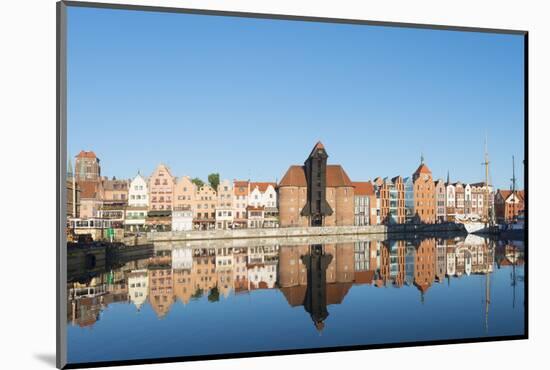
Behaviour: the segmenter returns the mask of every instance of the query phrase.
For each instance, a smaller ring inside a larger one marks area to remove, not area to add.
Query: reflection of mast
[[[487,249],[486,248],[487,258],[486,274],[485,295],[485,327],[486,335],[488,332],[488,318],[489,314],[490,296],[490,269],[491,263],[490,259],[491,251],[491,240],[487,239],[488,240],[485,244]]]
[[[512,278],[513,296],[513,308],[515,308],[516,292],[516,261],[517,263],[516,247],[513,243],[512,245],[513,250],[512,259],[512,274],[511,278]]]

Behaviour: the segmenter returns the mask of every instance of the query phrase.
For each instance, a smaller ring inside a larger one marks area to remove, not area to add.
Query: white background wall
[[[50,368],[54,367],[55,339],[55,61],[55,0],[12,0],[2,2],[0,26],[0,87],[2,94],[0,114],[1,133],[0,153],[2,160],[1,194],[13,194],[4,198],[1,216],[3,225],[1,278],[2,284],[1,321],[2,355],[0,360],[4,368]],[[216,361],[146,366],[138,368],[187,369],[276,369],[296,367],[323,369],[341,368],[345,366],[376,368],[389,366],[393,368],[460,369],[467,367],[509,369],[542,367],[548,350],[550,313],[548,287],[549,249],[542,236],[546,221],[543,212],[549,201],[542,187],[549,183],[548,156],[549,97],[550,44],[548,14],[544,1],[472,0],[327,1],[313,0],[208,0],[122,1],[110,0],[116,2],[272,13],[501,28],[526,29],[530,31],[530,197],[538,201],[530,203],[531,229],[530,252],[530,340],[524,341],[365,351],[357,352]],[[23,221],[30,207],[41,220],[33,225],[33,233],[28,232]],[[17,183],[16,194],[12,193],[14,187],[6,180],[20,174],[30,181]]]

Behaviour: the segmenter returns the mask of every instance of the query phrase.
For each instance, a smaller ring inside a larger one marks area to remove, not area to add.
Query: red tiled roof
[[[92,151],[87,151],[81,150],[79,154],[75,157],[82,158],[97,158],[94,152]]]
[[[341,165],[327,165],[326,169],[327,173],[327,187],[352,187],[354,185]],[[280,182],[278,187],[285,186],[307,187],[307,183],[305,174],[305,170],[303,166],[295,165],[291,165]]]
[[[357,195],[363,195],[361,196],[368,195],[374,195],[374,188],[373,184],[369,181],[370,182],[353,182],[353,186],[355,187],[354,194]]]
[[[512,193],[512,191],[510,190],[498,190],[498,193],[500,193],[504,200],[507,200],[510,196]],[[524,201],[524,191],[522,190],[517,190],[516,193],[520,201]]]
[[[424,164],[421,164],[414,173],[414,174],[427,173],[431,174],[432,173],[430,169]]]
[[[291,186],[306,187],[307,185],[305,174],[303,166],[295,165],[291,165],[279,183],[278,187],[285,186]]]
[[[250,187],[251,191],[255,189],[257,187],[260,192],[265,192],[269,186],[270,185],[275,189],[277,185],[276,183],[272,182],[250,182]]]
[[[247,181],[242,181],[234,180],[234,194],[237,195],[248,195],[248,188],[249,182]],[[241,192],[240,188],[244,188]]]

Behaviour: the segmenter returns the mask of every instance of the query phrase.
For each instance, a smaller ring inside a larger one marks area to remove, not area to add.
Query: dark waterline
[[[523,244],[472,237],[463,238],[450,239],[394,240],[379,241],[363,239],[334,244],[280,245],[239,247],[179,248],[157,252],[155,257],[130,262],[82,281],[69,283],[68,318],[68,359],[70,363],[123,360],[277,350],[506,336],[524,334]]]

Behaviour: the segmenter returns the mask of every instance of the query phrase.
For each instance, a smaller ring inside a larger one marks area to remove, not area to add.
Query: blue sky
[[[509,188],[514,154],[519,187],[523,185],[524,115],[523,36],[289,21],[68,7],[68,153],[73,158],[81,149],[95,151],[102,161],[102,173],[108,176],[133,177],[137,171],[149,175],[159,162],[167,163],[174,175],[206,178],[210,172],[219,172],[221,177],[270,181],[281,179],[289,165],[302,163],[318,139],[326,145],[330,163],[342,164],[354,182],[382,176],[409,175],[418,167],[421,153],[436,178],[445,178],[449,169],[452,181],[477,182],[485,178],[482,165],[484,140],[487,133],[493,183],[500,188]]]

